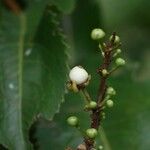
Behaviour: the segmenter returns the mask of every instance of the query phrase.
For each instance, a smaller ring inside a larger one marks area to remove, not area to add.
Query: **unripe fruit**
[[[86,130],[86,135],[90,138],[92,139],[96,137],[97,135],[98,134],[96,129],[95,128],[91,128]]]
[[[122,52],[121,49],[118,49],[115,51],[119,54]]]
[[[123,51],[120,49],[116,49],[116,51],[113,56],[114,57],[115,57]]]
[[[104,120],[106,117],[106,116],[105,112],[102,112],[100,118],[101,116]]]
[[[91,101],[89,104],[89,108],[94,109],[97,107],[97,103],[95,101]]]
[[[98,150],[102,150],[103,148],[103,146],[101,144],[98,148]]]
[[[120,41],[120,37],[116,35],[115,38],[114,43],[119,43]],[[113,36],[112,34],[110,37],[110,42],[112,40]]]
[[[72,116],[67,119],[67,123],[71,126],[77,126],[79,121],[78,122],[78,118],[76,116]]]
[[[116,91],[111,87],[108,87],[106,93],[109,95],[116,95]]]
[[[72,68],[69,74],[69,76],[70,80],[76,83],[77,85],[85,83],[88,79],[88,74],[85,69],[79,66],[75,66],[77,67]]]
[[[95,28],[97,29],[93,29],[91,33],[91,38],[94,40],[98,40],[104,37],[105,36],[105,32],[101,29],[99,28]]]
[[[114,103],[112,100],[107,100],[106,103],[109,108],[113,107]]]
[[[102,70],[102,75],[104,76],[108,75],[108,71],[105,69]]]
[[[124,63],[126,63],[124,59],[121,58],[117,58],[115,62],[117,66],[122,66],[126,64]]]

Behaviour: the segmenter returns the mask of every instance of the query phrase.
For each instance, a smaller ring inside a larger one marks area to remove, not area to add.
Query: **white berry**
[[[76,67],[72,68],[69,74],[69,76],[70,80],[76,83],[77,85],[85,83],[88,79],[88,74],[86,70],[79,66],[74,66]]]

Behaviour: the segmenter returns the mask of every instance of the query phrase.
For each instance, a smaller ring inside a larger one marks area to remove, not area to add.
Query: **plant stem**
[[[104,50],[104,54],[103,63],[100,68],[99,71],[100,69],[100,71],[104,69],[108,70],[109,66],[110,66],[112,57],[112,52],[111,50],[114,46],[115,34],[114,32],[112,40],[108,43],[107,43],[105,48]],[[105,97],[105,95],[107,87],[107,76],[105,76],[101,75],[100,82],[101,80],[99,87],[97,101],[97,105],[100,106],[103,101],[104,101]],[[94,110],[92,110],[91,119],[91,126],[89,127],[94,128],[98,130],[100,125],[100,124],[102,117],[101,119],[100,115],[102,111],[102,108],[101,107],[98,107]],[[84,143],[85,141],[86,149],[88,150],[92,150],[90,149],[94,148],[94,141],[93,139],[85,138]]]
[[[92,99],[91,98],[89,94],[85,88],[81,90],[81,92],[86,102],[86,103],[90,103]]]
[[[109,75],[110,75],[120,67],[118,66],[116,66],[116,67],[112,69],[109,73]]]

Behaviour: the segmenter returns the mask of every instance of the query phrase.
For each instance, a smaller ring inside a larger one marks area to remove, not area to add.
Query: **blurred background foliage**
[[[114,100],[115,104],[113,108],[106,110],[106,118],[102,123],[107,137],[110,144],[111,150],[149,150],[150,146],[150,120],[149,116],[150,112],[150,91],[149,93],[150,85],[150,44],[149,40],[150,30],[150,15],[149,10],[150,6],[150,2],[145,0],[128,0],[124,1],[120,0],[64,0],[51,0],[51,3],[56,4],[57,8],[62,11],[63,15],[61,19],[61,24],[65,34],[66,34],[69,45],[69,49],[68,53],[69,57],[69,66],[72,67],[76,65],[81,65],[87,69],[92,76],[91,82],[88,89],[93,98],[96,98],[97,91],[99,83],[99,79],[96,70],[100,64],[101,60],[101,55],[98,49],[98,43],[91,40],[90,33],[93,28],[99,27],[104,29],[108,36],[115,30],[121,38],[123,55],[126,59],[127,63],[126,67],[116,72],[109,81],[109,85],[113,86],[117,90],[117,95]],[[85,129],[89,127],[89,115],[83,111],[83,101],[81,95],[66,91],[65,96],[65,101],[60,108],[60,112],[55,115],[53,121],[48,121],[42,118],[38,119],[32,127],[30,131],[30,139],[34,144],[35,149],[44,150],[61,150],[68,146],[76,147],[82,140],[79,132],[71,128],[66,123],[67,116],[76,115],[80,118],[82,128]],[[100,138],[96,140],[103,145],[103,143]],[[53,55],[50,50],[48,55]],[[57,58],[58,62],[59,58]]]

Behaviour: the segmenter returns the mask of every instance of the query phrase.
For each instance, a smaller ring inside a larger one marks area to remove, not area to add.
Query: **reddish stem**
[[[100,105],[103,101],[104,100],[107,87],[107,76],[105,76],[101,75],[100,81],[101,81],[99,86],[97,102],[98,106],[96,109],[92,111],[91,118],[91,128],[99,129],[97,128],[99,128],[102,117],[100,117],[101,111],[102,113],[102,109],[103,108],[99,107]],[[105,57],[104,57],[102,66],[99,69],[100,74],[103,68],[104,69],[108,70],[109,67],[111,63],[112,53],[111,49],[113,48],[114,44],[115,37],[115,33],[113,33],[113,37],[111,41],[107,44],[106,45],[104,53],[105,53]],[[86,149],[87,150],[91,150],[94,146],[94,141],[93,139],[85,138],[84,143],[85,141]]]

